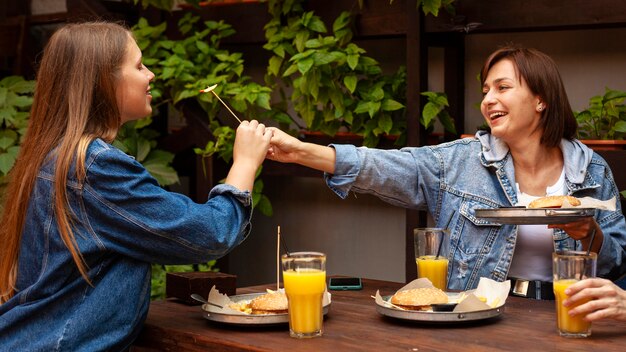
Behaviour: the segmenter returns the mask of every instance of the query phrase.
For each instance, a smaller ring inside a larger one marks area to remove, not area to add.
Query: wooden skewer
[[[241,120],[229,107],[217,94],[214,90],[217,86],[217,83],[213,85],[208,87],[205,89],[199,91],[202,92],[207,93],[211,92],[227,109],[238,122],[241,123]]]

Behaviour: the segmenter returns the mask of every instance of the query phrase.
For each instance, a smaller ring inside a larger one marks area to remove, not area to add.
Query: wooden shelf
[[[536,31],[624,27],[626,23],[626,11],[623,0],[596,0],[592,1],[584,0],[508,0],[504,2],[496,0],[460,0],[455,2],[456,8],[456,16],[451,16],[443,11],[438,17],[428,16],[425,22],[425,33],[464,31],[464,26],[470,23],[481,23],[468,33],[489,33],[493,32]]]

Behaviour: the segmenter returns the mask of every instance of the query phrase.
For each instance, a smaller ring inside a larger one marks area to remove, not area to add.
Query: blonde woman
[[[151,263],[175,264],[204,262],[222,256],[248,236],[251,213],[251,194],[255,173],[264,158],[272,133],[256,121],[244,121],[237,129],[233,155],[233,163],[225,183],[212,188],[206,204],[197,204],[181,194],[165,192],[139,163],[111,145],[121,124],[144,117],[151,112],[150,83],[155,75],[143,65],[141,52],[129,31],[121,26],[109,23],[86,23],[65,25],[51,37],[42,57],[28,130],[8,186],[0,236],[0,342],[3,350],[60,351],[126,350],[140,331],[149,307]]]

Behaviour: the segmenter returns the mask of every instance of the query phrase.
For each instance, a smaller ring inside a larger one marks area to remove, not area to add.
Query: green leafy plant
[[[171,164],[174,158],[174,154],[160,149],[156,149],[157,144],[156,140],[159,135],[156,131],[145,127],[151,123],[151,118],[146,118],[141,120],[129,122],[123,125],[120,129],[116,139],[113,144],[118,148],[127,154],[132,156],[145,167],[161,186],[166,186],[179,182],[178,174]]]
[[[29,111],[33,101],[33,97],[35,81],[29,81],[20,76],[9,76],[0,80],[0,186],[6,182],[6,176],[13,166],[19,151],[19,147],[26,130],[30,113]]]
[[[445,9],[448,13],[453,14],[455,13],[455,9],[453,5],[454,0],[416,0],[416,6],[419,7],[421,6],[423,11],[425,15],[431,14],[437,18],[440,9]],[[361,7],[363,6],[363,0],[358,0]],[[392,4],[394,0],[389,0],[390,4]]]
[[[227,162],[230,162],[232,155],[232,140],[234,132],[230,127],[220,126],[213,129],[213,134],[215,138],[215,141],[209,141],[204,149],[198,148],[194,148],[195,153],[202,156],[203,167],[205,171],[207,169],[204,166],[204,161],[209,157],[216,153],[218,153],[221,158]],[[256,172],[254,186],[253,184],[252,197],[253,203],[262,214],[269,215],[273,214],[272,204],[267,196],[263,194],[264,183],[260,177],[262,169],[262,165]]]
[[[224,22],[209,21],[201,22],[199,17],[187,12],[178,22],[178,29],[181,35],[179,40],[170,39],[165,36],[166,22],[153,27],[143,18],[133,27],[133,31],[144,57],[144,63],[156,74],[152,87],[153,102],[156,106],[167,105],[177,110],[187,100],[195,100],[206,113],[208,123],[213,139],[208,141],[204,148],[194,148],[194,152],[202,157],[203,165],[206,158],[216,155],[227,163],[231,161],[235,132],[230,126],[223,124],[217,116],[222,109],[219,101],[211,94],[200,93],[200,90],[217,83],[215,91],[245,118],[260,115],[263,110],[270,109],[270,89],[250,81],[249,77],[243,75],[244,63],[241,53],[231,53],[220,48],[220,42],[224,38],[235,33],[232,27]],[[165,277],[167,272],[207,271],[219,271],[214,267],[215,261],[200,265],[182,265],[172,266],[152,265],[151,299],[163,299],[165,291]],[[273,212],[270,200],[262,194],[263,184],[258,171],[252,192],[253,204],[263,214],[271,216]],[[142,137],[131,131],[131,136]],[[145,147],[145,142],[139,141],[141,145]]]
[[[454,121],[446,109],[449,107],[448,99],[446,94],[441,92],[422,92],[421,95],[426,96],[428,100],[423,109],[421,118],[420,119],[420,123],[425,127],[427,131],[432,131],[434,127],[435,121],[439,121],[443,126],[445,131],[455,134],[457,133],[455,128]]]
[[[200,22],[200,18],[188,12],[178,21],[178,29],[182,37],[176,40],[169,39],[165,36],[166,22],[152,27],[143,17],[133,29],[139,46],[143,52],[145,64],[154,72],[156,77],[152,87],[153,100],[157,105],[168,104],[175,108],[188,99],[193,99],[206,111],[210,130],[215,140],[209,140],[204,148],[197,148],[193,150],[204,158],[216,154],[225,161],[230,163],[235,133],[233,129],[219,120],[218,113],[223,110],[218,100],[211,94],[201,93],[200,90],[215,84],[219,85],[213,90],[245,118],[251,119],[263,115],[263,112],[270,109],[270,97],[271,89],[252,82],[248,76],[243,75],[244,63],[241,53],[233,53],[220,48],[220,40],[235,33],[231,26],[223,22],[210,21]],[[265,215],[271,216],[273,211],[268,198],[262,195],[263,184],[257,176],[253,193],[254,207],[261,205],[258,210]]]
[[[285,2],[269,0],[269,10],[273,18],[265,27],[268,43],[263,47],[272,52],[265,81],[280,92],[283,102],[273,106],[279,122],[284,123],[290,107],[300,116],[309,130],[320,131],[332,136],[342,129],[364,136],[364,145],[375,146],[383,134],[403,134],[405,128],[406,72],[403,66],[394,74],[389,76],[384,75],[377,61],[365,55],[365,50],[352,42],[353,33],[350,28],[352,20],[350,13],[344,12],[333,22],[333,34],[328,34],[324,22],[312,12],[304,12],[299,0],[290,1],[291,7],[287,7]],[[291,95],[287,98],[284,89],[292,88]]]
[[[626,135],[626,105],[623,103],[626,98],[626,91],[612,90],[606,87],[604,95],[595,96],[590,99],[588,108],[579,112],[575,112],[576,119],[578,123],[578,134],[580,139],[613,139],[622,140]]]

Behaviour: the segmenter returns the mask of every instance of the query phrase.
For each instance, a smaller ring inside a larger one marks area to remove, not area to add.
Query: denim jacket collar
[[[570,140],[562,139],[560,146],[563,154],[565,172],[568,188],[571,192],[581,189],[598,187],[599,185],[586,171],[592,159],[593,151],[585,146],[578,140]],[[500,139],[485,131],[479,131],[475,134],[482,146],[481,160],[485,167],[494,166],[499,167],[508,160],[509,149],[507,144]]]

